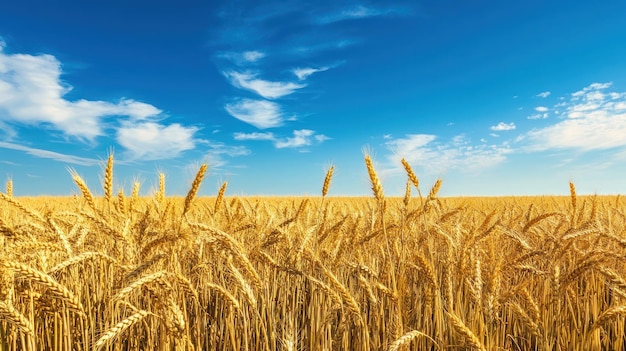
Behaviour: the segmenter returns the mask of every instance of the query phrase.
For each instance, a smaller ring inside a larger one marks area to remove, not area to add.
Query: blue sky
[[[133,181],[140,180],[145,195],[154,190],[158,171],[166,174],[168,194],[185,194],[200,163],[209,163],[209,174],[200,193],[214,195],[222,181],[229,181],[229,195],[319,195],[327,167],[336,166],[330,195],[369,195],[370,187],[363,161],[364,152],[371,153],[387,194],[402,195],[406,178],[399,160],[404,156],[414,168],[425,192],[439,177],[443,178],[442,195],[566,194],[571,179],[580,193],[616,194],[626,190],[626,2],[614,0],[593,4],[586,1],[289,1],[56,1],[22,0],[0,4],[0,180],[13,179],[16,195],[66,195],[76,191],[67,169],[75,169],[95,192],[100,194],[103,163],[111,149],[116,156],[115,186],[129,193]]]

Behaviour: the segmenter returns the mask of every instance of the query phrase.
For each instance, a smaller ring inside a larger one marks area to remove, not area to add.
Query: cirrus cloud
[[[262,97],[269,99],[274,99],[291,94],[297,90],[305,87],[306,85],[288,82],[276,82],[257,79],[257,75],[249,72],[244,72],[228,71],[223,74],[228,78],[232,85],[238,88],[245,89],[256,93]]]
[[[272,133],[234,133],[233,136],[235,140],[242,141],[248,141],[252,140],[257,141],[272,141],[274,145],[277,149],[286,148],[301,148],[306,146],[310,146],[314,144],[318,144],[330,139],[330,138],[322,134],[317,134],[315,131],[307,129],[293,130],[293,136],[284,138],[277,137]]]
[[[283,120],[281,110],[279,105],[273,102],[265,100],[240,99],[236,101],[225,105],[226,111],[232,116],[244,122],[252,125],[260,129],[263,129],[275,127],[282,125]]]

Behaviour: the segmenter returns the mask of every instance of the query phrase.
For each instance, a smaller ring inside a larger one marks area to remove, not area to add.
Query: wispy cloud
[[[550,110],[546,107],[542,106],[537,106],[539,107],[535,107],[535,111],[540,112],[546,112]]]
[[[541,119],[545,119],[549,117],[548,113],[536,113],[531,115],[530,115],[526,118],[532,120]]]
[[[257,79],[257,75],[249,72],[242,72],[230,71],[224,73],[234,87],[248,90],[254,92],[263,97],[269,99],[274,99],[291,94],[297,90],[305,87],[307,85],[288,82],[275,82]]]
[[[409,134],[404,137],[388,141],[385,146],[392,152],[387,156],[390,166],[387,173],[396,173],[401,172],[400,159],[404,158],[411,164],[429,174],[435,174],[452,169],[461,169],[465,171],[477,172],[502,162],[506,159],[506,155],[513,152],[506,143],[498,145],[488,145],[484,143],[474,146],[464,135],[459,135],[446,142],[436,142],[436,135],[420,134]]]
[[[250,66],[250,64],[255,64],[267,56],[266,53],[260,51],[254,50],[249,51],[235,52],[222,52],[218,54],[218,57],[223,58],[230,61],[238,66]]]
[[[546,98],[551,95],[551,92],[549,91],[546,91],[542,92],[536,95],[537,97]]]
[[[626,99],[626,92],[606,92],[605,90],[611,87],[611,83],[594,83],[583,89],[572,94],[570,100],[560,103],[560,107],[564,109],[560,114],[562,121],[550,126],[530,131],[521,137],[528,143],[527,148],[532,151],[554,149],[577,149],[583,151],[606,149],[626,146]]]
[[[234,139],[240,141],[254,140],[257,141],[272,141],[275,147],[279,149],[282,148],[300,148],[313,145],[318,144],[330,139],[330,138],[322,134],[317,134],[315,131],[307,129],[293,130],[293,136],[284,138],[277,137],[272,133],[234,133]]]
[[[255,132],[253,133],[246,133],[236,132],[233,136],[234,139],[240,141],[253,140],[257,141],[262,140],[268,140],[272,141],[276,139],[275,138],[274,134],[270,132],[264,133]]]
[[[490,126],[490,130],[495,131],[506,131],[515,130],[516,128],[515,124],[513,122],[509,123],[501,122],[494,126]]]
[[[255,62],[265,57],[266,55],[265,53],[258,51],[245,51],[242,55],[243,59],[247,61],[248,62]]]
[[[226,104],[225,109],[230,115],[244,122],[252,125],[260,129],[263,129],[275,127],[282,125],[283,119],[280,107],[277,103],[265,100],[241,99],[232,103]]]
[[[396,14],[403,14],[407,10],[396,8],[389,8],[385,9],[363,6],[365,5],[357,5],[345,9],[339,12],[323,16],[318,19],[319,24],[327,24],[346,20],[367,18],[370,17],[384,16]]]
[[[299,80],[304,80],[314,73],[323,72],[328,70],[331,68],[326,66],[327,67],[313,68],[309,67],[305,68],[294,68],[292,72],[297,76]]]
[[[100,161],[95,159],[80,157],[56,152],[42,149],[34,148],[14,143],[4,142],[0,142],[0,148],[15,150],[24,152],[28,154],[39,158],[52,159],[61,162],[72,164],[87,166],[97,165]]]
[[[177,123],[166,126],[153,122],[140,122],[136,123],[126,122],[117,130],[117,142],[128,150],[130,158],[134,160],[150,160],[163,159],[177,157],[184,151],[193,149],[195,146],[194,134],[199,130],[195,127],[185,127]]]
[[[219,169],[225,166],[228,162],[225,157],[231,157],[245,156],[250,154],[250,150],[243,146],[230,146],[220,142],[210,142],[206,144],[208,149],[205,153],[204,162],[210,165],[212,169]]]

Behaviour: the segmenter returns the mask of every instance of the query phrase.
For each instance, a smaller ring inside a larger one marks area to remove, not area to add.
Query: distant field
[[[626,201],[619,197],[577,196],[572,183],[570,197],[437,198],[438,186],[417,194],[418,182],[407,164],[407,194],[401,198],[386,198],[371,163],[367,163],[373,190],[372,198],[328,198],[333,169],[321,183],[321,197],[243,198],[226,196],[226,183],[216,198],[196,198],[206,168],[201,168],[186,197],[165,197],[165,177],[153,197],[138,197],[139,184],[130,195],[112,192],[112,157],[104,174],[104,197],[94,197],[78,175],[72,175],[82,196],[58,198],[16,198],[11,195],[12,184],[0,196],[0,239],[2,243],[0,293],[0,350],[458,350],[621,350],[625,348],[626,282]]]

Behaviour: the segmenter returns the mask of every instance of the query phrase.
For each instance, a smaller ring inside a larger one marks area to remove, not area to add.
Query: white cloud
[[[265,53],[258,51],[247,51],[242,54],[243,59],[249,62],[255,62],[265,57],[266,56]]]
[[[546,112],[550,110],[546,107],[542,106],[537,106],[539,107],[535,107],[535,111],[540,112]]]
[[[626,100],[626,93],[612,92],[605,94],[604,90],[610,88],[612,83],[595,83],[572,94],[570,100],[560,103],[564,111],[559,115],[562,119],[559,123],[543,128],[530,131],[524,135],[528,150],[537,151],[552,149],[578,149],[584,151],[622,147],[626,146]]]
[[[270,132],[266,133],[261,133],[257,132],[251,133],[244,133],[238,132],[233,135],[234,139],[239,141],[250,140],[271,140],[271,141],[275,140],[275,138],[274,134]]]
[[[331,67],[312,68],[308,67],[306,68],[297,68],[293,70],[293,73],[297,76],[299,80],[303,80],[307,78],[311,75],[315,73],[326,71]]]
[[[533,114],[527,117],[527,119],[532,119],[530,120],[539,119],[545,119],[549,117],[548,113],[535,113],[537,114]]]
[[[264,100],[241,99],[233,103],[227,104],[225,107],[226,111],[232,116],[244,122],[252,125],[260,129],[263,129],[275,127],[282,125],[283,117],[279,105],[273,102]]]
[[[222,52],[218,54],[218,57],[225,59],[230,61],[236,65],[242,67],[250,66],[251,64],[255,64],[262,59],[266,57],[266,54],[263,52],[255,50],[250,51],[236,52]]]
[[[18,144],[5,142],[0,142],[0,148],[4,148],[13,150],[22,151],[28,154],[36,157],[55,160],[61,162],[79,165],[88,166],[97,165],[101,161],[94,159],[86,158],[70,155],[64,154],[42,149],[34,148]]]
[[[549,91],[545,91],[543,92],[542,92],[538,94],[537,93],[537,97],[546,98],[552,93]]]
[[[229,146],[219,142],[209,142],[208,145],[208,151],[206,152],[204,162],[208,164],[213,170],[218,169],[224,166],[228,163],[224,156],[232,157],[243,156],[250,154],[250,150],[243,146]],[[194,169],[198,169],[195,166]]]
[[[125,116],[135,119],[142,119],[160,114],[160,110],[151,105],[128,99],[123,99],[117,103],[101,101],[80,100],[70,101],[63,97],[72,89],[61,81],[61,63],[52,55],[5,54],[0,45],[0,109],[5,112],[0,115],[0,119],[8,123],[15,123],[36,126],[48,126],[61,131],[66,135],[92,141],[99,136],[104,135],[103,119],[108,116]]]
[[[288,82],[275,82],[258,79],[255,77],[258,75],[248,72],[242,72],[230,71],[224,73],[231,83],[235,87],[252,91],[265,98],[270,99],[274,99],[291,94],[297,90],[305,87],[307,85]]]
[[[579,99],[587,96],[589,92],[597,92],[600,90],[606,89],[612,86],[612,82],[607,82],[609,83],[593,83],[579,91],[575,92],[571,94],[573,102],[574,101],[580,100]]]
[[[316,131],[305,129],[293,131],[293,137],[289,137],[283,138],[277,137],[272,133],[234,133],[234,139],[240,141],[246,141],[250,140],[259,141],[272,141],[276,148],[300,148],[305,146],[309,146],[314,144],[318,144],[330,139],[330,138],[322,134],[317,134]]]
[[[473,145],[462,135],[457,136],[447,143],[436,142],[437,137],[433,135],[421,134],[411,134],[401,138],[389,141],[385,145],[393,152],[387,157],[392,168],[386,171],[392,173],[401,172],[400,160],[404,158],[411,164],[431,174],[436,174],[451,169],[461,169],[465,171],[478,171],[497,164],[505,160],[508,153],[513,152],[506,144],[498,145],[488,145],[484,143],[477,145]]]
[[[82,99],[71,101],[63,97],[72,89],[61,80],[61,64],[53,55],[4,54],[3,49],[4,45],[0,45],[0,127],[9,137],[16,138],[15,131],[11,128],[11,124],[27,125],[61,131],[64,135],[94,142],[96,137],[107,135],[107,128],[116,130],[117,141],[135,158],[152,159],[173,157],[185,150],[193,149],[195,145],[193,135],[198,129],[194,127],[185,127],[179,124],[163,125],[155,120],[165,118],[161,110],[152,105],[130,99],[122,99],[115,103],[104,101],[94,101]],[[54,159],[64,162],[83,164],[88,160],[44,150],[24,147],[11,147],[36,156]],[[115,117],[115,123],[107,121],[105,117]]]
[[[513,122],[509,123],[508,123],[501,122],[494,126],[492,126],[489,128],[493,131],[506,131],[515,130],[516,128],[515,124]]]
[[[117,130],[117,142],[129,151],[131,159],[140,160],[151,160],[168,158],[172,158],[177,156],[184,151],[194,149],[195,145],[194,135],[199,128],[193,127],[185,127],[177,123],[166,126],[153,122],[140,122],[136,123],[126,122]]]
[[[314,130],[303,129],[301,130],[293,130],[293,137],[289,137],[284,139],[276,140],[274,144],[276,148],[295,148],[312,145],[314,140],[320,143],[328,139],[325,135],[316,135]]]

